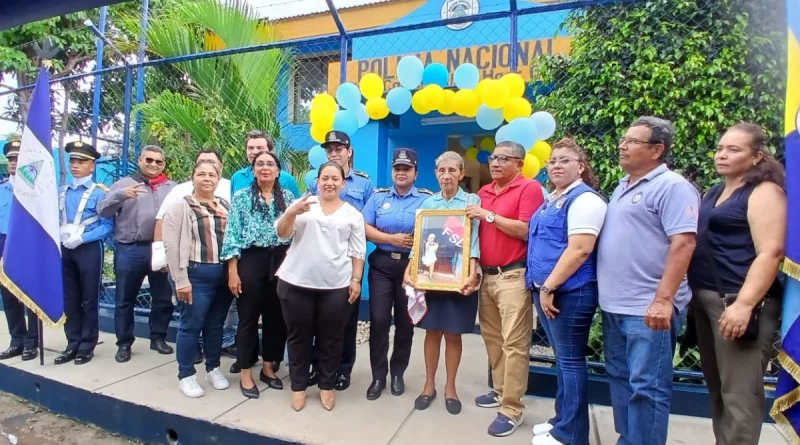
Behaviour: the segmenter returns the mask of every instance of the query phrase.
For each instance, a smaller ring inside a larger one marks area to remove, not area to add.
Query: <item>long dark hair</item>
[[[251,169],[255,175],[255,165],[257,160],[264,155],[268,155],[275,161],[278,170],[273,187],[272,195],[276,215],[282,214],[286,209],[286,204],[279,179],[282,168],[281,163],[277,156],[273,152],[265,151],[260,151],[255,156],[251,164]],[[261,200],[261,191],[258,185],[257,178],[254,177],[250,190],[253,209],[259,212],[269,212],[269,207]]]
[[[748,170],[743,177],[743,184],[750,186],[754,186],[767,181],[772,182],[780,187],[785,189],[785,171],[783,166],[775,158],[767,146],[768,137],[762,128],[758,125],[748,122],[740,122],[731,127],[726,131],[736,130],[744,132],[751,136],[749,148],[754,156],[761,152],[762,159]]]
[[[585,151],[573,138],[565,137],[558,141],[552,145],[552,150],[561,149],[566,149],[574,153],[577,157],[579,162],[584,165],[584,170],[581,176],[583,182],[591,188],[596,190],[598,186],[598,181],[596,176],[588,161],[588,157]]]

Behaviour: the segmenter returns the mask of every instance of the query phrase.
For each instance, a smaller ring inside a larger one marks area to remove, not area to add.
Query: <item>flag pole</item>
[[[40,362],[40,366],[44,366],[44,348],[43,346],[44,342],[43,335],[43,323],[41,319],[37,317],[38,341],[39,352]]]

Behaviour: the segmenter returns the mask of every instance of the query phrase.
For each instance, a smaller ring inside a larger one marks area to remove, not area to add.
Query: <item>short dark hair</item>
[[[671,121],[653,116],[641,116],[632,123],[629,127],[636,127],[641,126],[649,128],[651,131],[650,143],[657,144],[661,143],[664,147],[664,150],[659,160],[665,160],[669,154],[675,137],[675,130]]]
[[[495,148],[502,147],[506,147],[512,149],[512,155],[524,160],[526,154],[525,149],[522,145],[516,142],[510,141],[503,141],[498,143]]]
[[[250,130],[246,135],[245,145],[249,140],[254,139],[259,139],[264,138],[267,142],[267,146],[269,150],[274,150],[275,146],[274,139],[269,135],[259,130]]]
[[[197,164],[199,159],[201,155],[206,154],[214,154],[220,163],[222,163],[222,159],[220,154],[218,150],[213,148],[201,148],[197,153],[194,159],[194,163]]]

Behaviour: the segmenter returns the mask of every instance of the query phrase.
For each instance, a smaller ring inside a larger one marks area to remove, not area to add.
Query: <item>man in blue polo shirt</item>
[[[620,436],[618,445],[666,445],[673,377],[672,361],[677,338],[691,295],[686,278],[686,273],[695,245],[700,195],[686,179],[668,169],[665,162],[674,138],[672,122],[653,117],[641,117],[633,123],[619,142],[620,165],[627,174],[620,182],[609,201],[605,223],[597,246],[599,302],[602,313],[604,352],[611,393],[615,427]]]

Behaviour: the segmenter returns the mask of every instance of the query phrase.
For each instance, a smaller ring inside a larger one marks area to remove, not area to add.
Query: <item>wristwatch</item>
[[[542,285],[539,292],[547,294],[552,294],[555,292],[556,288],[551,288],[545,285]]]
[[[493,212],[488,214],[487,214],[485,218],[485,221],[489,223],[493,223],[495,219],[495,213]]]

